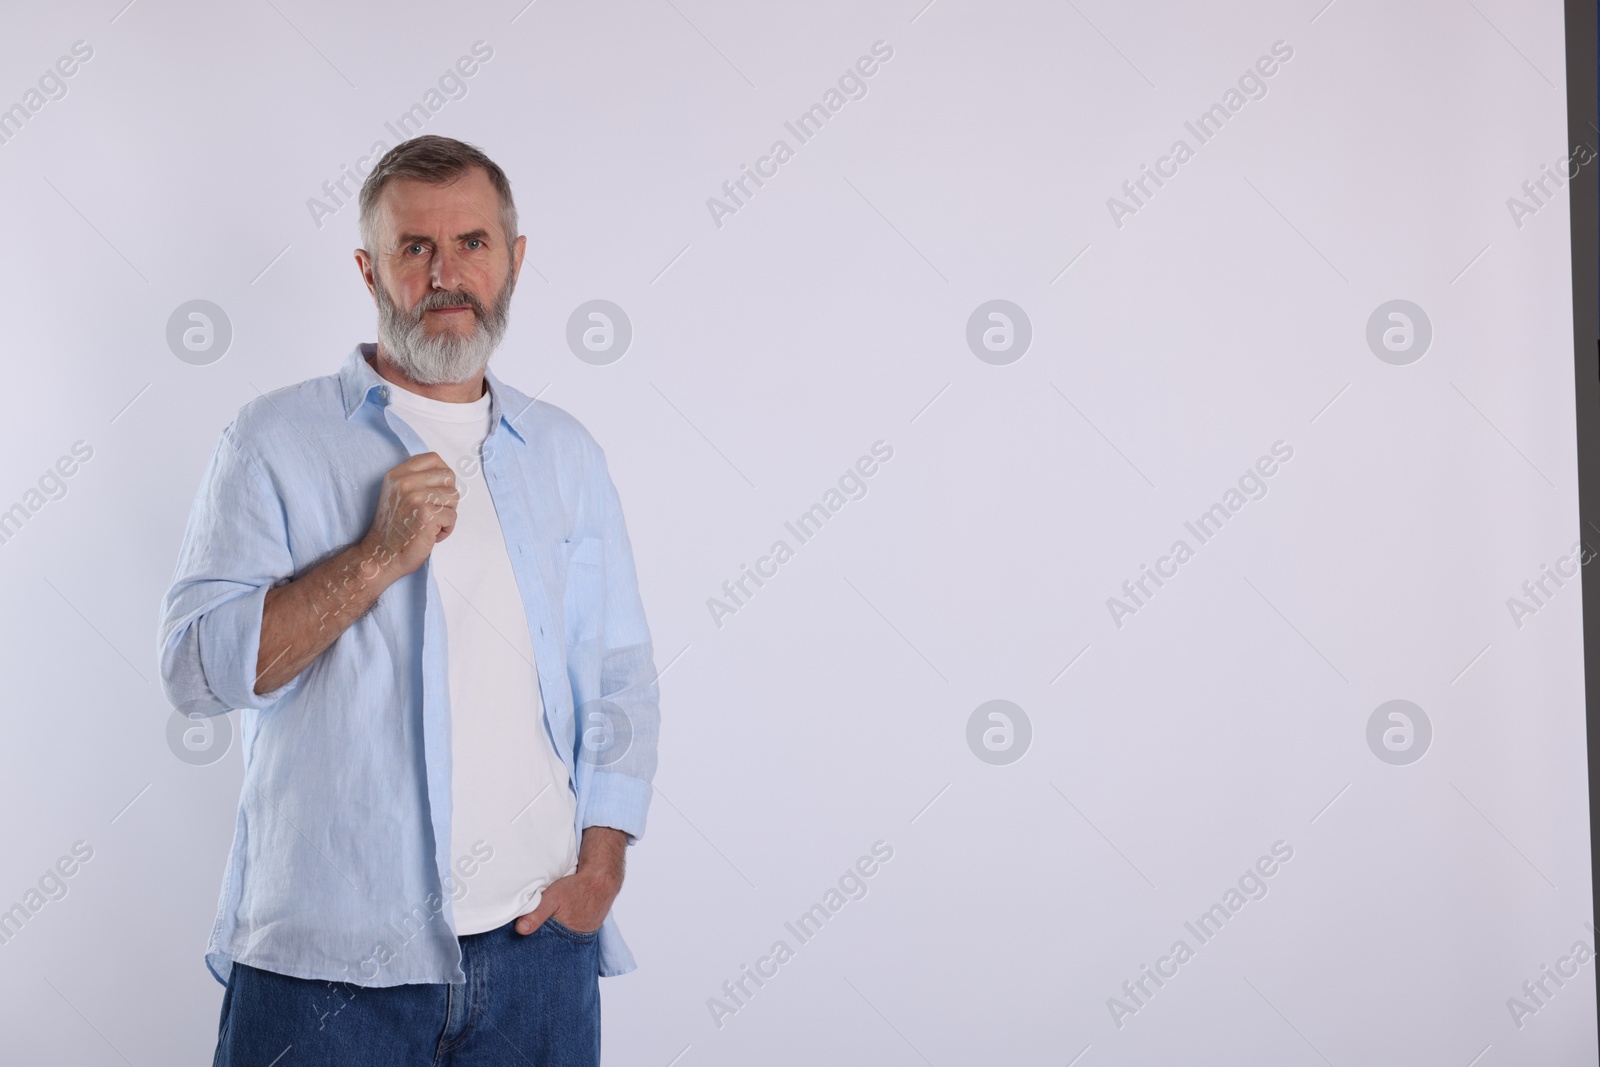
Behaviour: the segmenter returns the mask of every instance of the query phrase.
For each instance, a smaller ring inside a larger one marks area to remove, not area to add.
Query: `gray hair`
[[[403,142],[386,152],[364,181],[359,194],[359,229],[365,250],[376,258],[378,253],[375,216],[380,195],[390,181],[397,178],[415,179],[432,184],[443,184],[458,177],[474,166],[482,168],[497,191],[500,204],[500,224],[505,236],[508,258],[513,243],[518,235],[516,210],[509,181],[501,168],[476,146],[454,139],[436,135],[422,135]]]

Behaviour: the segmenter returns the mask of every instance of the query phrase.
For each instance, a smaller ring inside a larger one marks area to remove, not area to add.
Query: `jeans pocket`
[[[584,932],[575,930],[558,921],[553,917],[549,917],[544,921],[544,925],[550,927],[552,931],[569,940],[581,944],[593,942],[598,938],[599,930]]]

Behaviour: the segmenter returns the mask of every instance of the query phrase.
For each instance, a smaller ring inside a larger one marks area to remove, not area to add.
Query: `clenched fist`
[[[456,523],[459,498],[454,471],[436,452],[427,452],[407,459],[384,475],[374,520],[363,542],[363,549],[380,568],[397,577],[412,573],[428,558],[434,545],[448,537]]]

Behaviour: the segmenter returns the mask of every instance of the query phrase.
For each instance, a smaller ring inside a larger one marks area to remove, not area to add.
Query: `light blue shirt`
[[[450,896],[470,888],[470,877],[450,868],[452,770],[444,611],[430,562],[395,583],[296,678],[265,695],[254,692],[265,593],[363,538],[373,518],[384,473],[427,447],[389,406],[389,388],[365,359],[375,345],[353,348],[339,372],[277,390],[246,404],[220,436],[193,506],[159,626],[160,672],[169,701],[191,717],[239,710],[245,774],[232,845],[205,962],[224,984],[235,961],[283,974],[369,986],[464,982]],[[482,447],[484,480],[500,520],[533,646],[546,727],[576,794],[575,834],[593,825],[622,829],[632,845],[644,831],[656,762],[658,692],[651,643],[620,503],[601,448],[573,415],[531,399],[487,372],[491,429]],[[600,975],[627,974],[636,964],[611,915],[599,933]]]

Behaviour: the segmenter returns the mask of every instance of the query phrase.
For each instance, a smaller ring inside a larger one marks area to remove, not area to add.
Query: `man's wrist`
[[[370,534],[355,545],[355,558],[352,569],[361,581],[376,586],[380,591],[401,577],[397,567],[398,554],[380,539],[374,538]]]
[[[584,829],[579,854],[576,874],[597,884],[620,887],[624,875],[627,835],[624,831],[609,827],[591,826]]]

